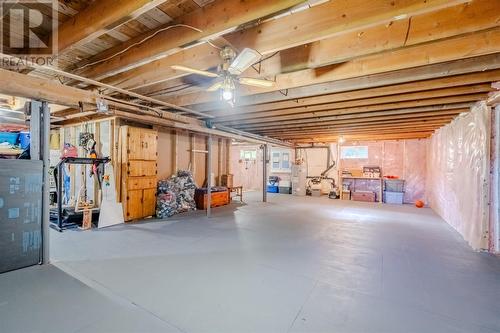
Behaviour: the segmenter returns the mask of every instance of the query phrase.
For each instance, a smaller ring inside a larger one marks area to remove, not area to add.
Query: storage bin
[[[267,192],[270,193],[279,193],[279,187],[275,185],[267,185]]]
[[[224,191],[211,192],[211,207],[216,207],[223,206],[229,204],[229,192],[226,190]],[[208,196],[206,187],[203,189],[196,189],[194,198],[195,200],[197,209],[205,210],[207,207]]]
[[[279,186],[279,193],[282,194],[291,194],[291,187],[281,186]]]
[[[398,204],[402,205],[403,204],[404,192],[398,192],[384,191],[383,195],[384,197],[384,202],[390,204]]]
[[[30,132],[20,132],[19,138],[21,149],[26,149],[30,143]]]
[[[6,142],[11,145],[16,145],[18,141],[19,135],[19,133],[4,132],[0,132],[0,143],[4,143]]]
[[[352,192],[351,197],[352,195],[352,200],[356,201],[371,202],[375,202],[376,197],[374,192],[368,191],[354,191],[356,192]]]
[[[385,179],[384,182],[384,190],[388,192],[404,192],[404,180],[396,179]]]

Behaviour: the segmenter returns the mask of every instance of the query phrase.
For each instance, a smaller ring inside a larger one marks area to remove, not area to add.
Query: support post
[[[32,160],[39,160],[43,161],[42,178],[42,223],[41,227],[42,237],[42,243],[41,264],[48,264],[50,260],[49,245],[49,226],[50,222],[49,209],[49,203],[50,185],[49,176],[50,162],[49,158],[50,154],[49,140],[50,130],[50,111],[47,102],[31,101],[29,105],[30,109],[30,133],[31,137],[30,148],[30,155]]]
[[[207,141],[207,160],[206,164],[207,180],[207,209],[206,214],[207,212],[207,217],[211,217],[211,188],[213,185],[211,181],[212,165],[211,160],[212,162],[212,136],[209,134]]]
[[[42,104],[42,124],[41,139],[42,137],[41,147],[43,163],[43,189],[42,210],[43,214],[42,225],[43,248],[42,259],[42,264],[49,264],[50,260],[50,236],[49,232],[50,220],[50,205],[49,207],[50,185],[49,171],[50,169],[50,110],[47,102],[43,101]]]
[[[263,152],[263,180],[262,178],[263,184],[263,202],[267,202],[267,181],[268,177],[267,173],[268,153],[268,146],[269,145],[265,144],[262,146]]]

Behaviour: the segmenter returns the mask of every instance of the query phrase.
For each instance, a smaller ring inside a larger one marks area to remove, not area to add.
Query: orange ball
[[[424,206],[424,202],[420,200],[418,200],[415,202],[415,206],[418,208],[423,208]]]

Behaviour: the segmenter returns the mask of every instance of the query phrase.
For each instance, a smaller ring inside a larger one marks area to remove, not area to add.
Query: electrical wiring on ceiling
[[[82,69],[107,61],[116,57],[126,52],[132,48],[141,44],[154,37],[158,34],[165,31],[173,28],[177,28],[181,27],[188,28],[201,33],[203,32],[203,30],[189,25],[183,24],[176,24],[158,30],[154,33],[137,42],[130,45],[124,49],[110,56],[100,60],[86,64],[79,68]],[[217,49],[222,49],[217,46],[207,39],[206,41],[208,44]]]

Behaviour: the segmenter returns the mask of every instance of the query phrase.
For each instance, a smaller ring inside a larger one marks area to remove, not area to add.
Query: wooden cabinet
[[[157,133],[155,130],[139,128],[128,126],[121,126],[120,131],[121,171],[121,195],[124,212],[125,221],[130,221],[154,215],[156,206],[157,166]]]

